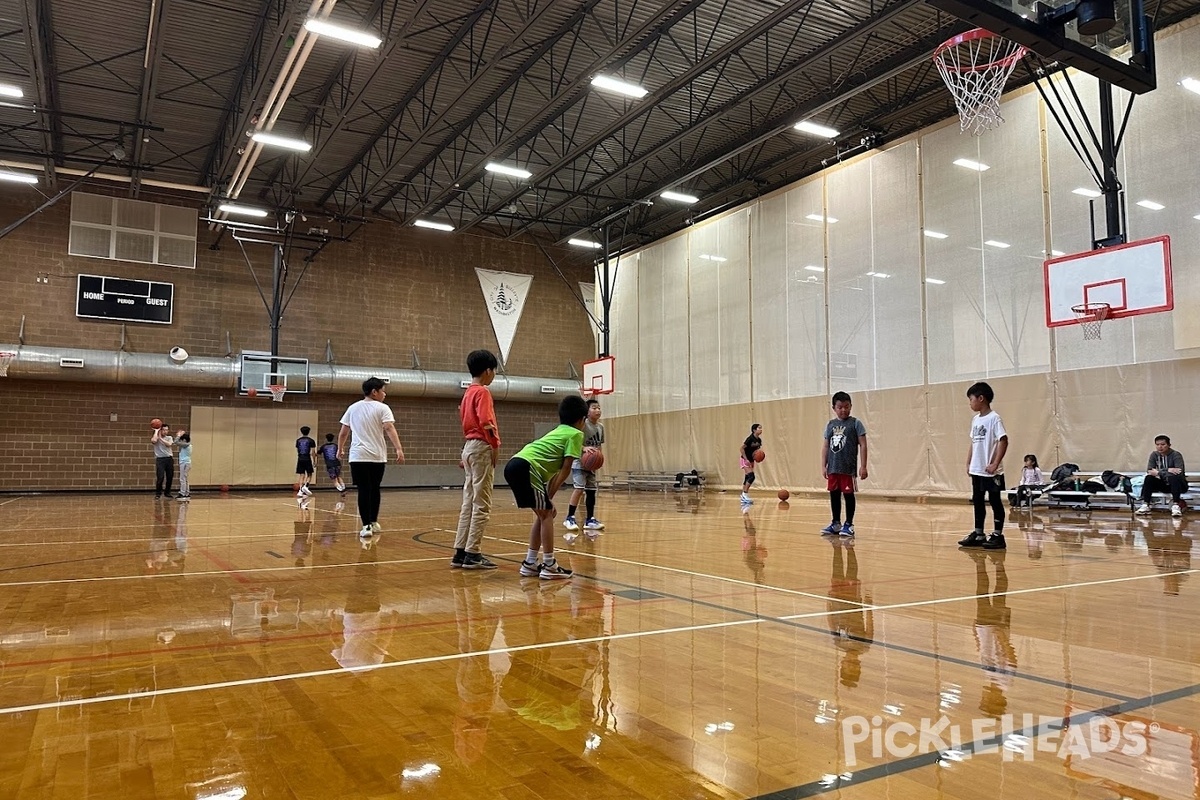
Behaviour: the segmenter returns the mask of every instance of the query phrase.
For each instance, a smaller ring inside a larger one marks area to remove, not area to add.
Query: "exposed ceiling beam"
[[[55,166],[63,163],[63,139],[57,84],[57,70],[54,55],[54,35],[50,4],[49,0],[20,0],[20,8],[36,93],[35,101],[43,135],[44,169],[50,189],[55,189],[57,184]]]
[[[143,63],[142,81],[138,101],[137,121],[139,125],[148,125],[152,116],[164,38],[163,26],[171,0],[151,0],[151,4],[146,33],[146,45]],[[133,135],[132,157],[130,171],[131,182],[130,189],[131,194],[136,197],[140,190],[141,172],[141,165],[145,163],[149,143],[151,139],[150,132],[146,130],[134,130]]]

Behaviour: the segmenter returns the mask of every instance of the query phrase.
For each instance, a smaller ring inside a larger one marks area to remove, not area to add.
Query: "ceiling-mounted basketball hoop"
[[[951,92],[960,115],[960,130],[965,132],[969,131],[977,136],[1004,123],[1000,108],[1000,98],[1008,79],[1018,63],[1028,51],[1022,46],[982,28],[977,28],[953,37],[938,47],[933,57],[937,69]]]
[[[1101,336],[1101,327],[1104,320],[1108,318],[1111,308],[1109,303],[1084,303],[1072,306],[1072,310],[1076,317],[1078,324],[1082,327],[1084,340],[1099,340]]]

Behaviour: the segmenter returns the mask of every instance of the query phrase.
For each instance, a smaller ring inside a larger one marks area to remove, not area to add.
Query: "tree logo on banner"
[[[500,350],[501,363],[505,363],[531,286],[533,276],[475,268]]]
[[[511,286],[503,282],[495,284],[490,293],[489,301],[492,309],[499,313],[507,316],[511,314],[516,310],[518,303],[518,296],[516,290]]]

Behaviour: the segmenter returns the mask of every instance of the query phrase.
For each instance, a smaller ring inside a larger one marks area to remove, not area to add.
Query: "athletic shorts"
[[[298,474],[306,474],[311,476],[314,472],[313,463],[311,457],[305,456],[298,457],[295,473]]]
[[[524,508],[544,510],[553,509],[553,505],[548,496],[547,486],[537,477],[532,473],[530,463],[521,458],[513,457],[506,465],[504,469],[504,477],[512,492],[518,508]]]
[[[575,489],[598,490],[598,483],[595,473],[578,467],[573,467],[572,472],[572,484]]]
[[[740,467],[744,472],[748,467],[751,473],[754,469],[755,464],[744,457],[740,457]]]
[[[328,477],[332,479],[336,479],[340,478],[342,468],[340,460],[329,461],[325,460],[325,466]]]
[[[827,490],[830,492],[853,493],[856,491],[855,480],[854,476],[848,474],[830,473],[827,479]]]

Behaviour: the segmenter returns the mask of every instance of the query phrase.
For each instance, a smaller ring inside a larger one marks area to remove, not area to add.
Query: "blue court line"
[[[713,602],[674,594],[661,590],[650,590],[638,585],[607,578],[600,578],[576,572],[575,576],[585,578],[596,583],[654,593],[664,597],[744,617],[766,621],[835,638],[843,638],[825,628],[721,605]],[[907,654],[977,670],[987,670],[979,662],[936,653],[918,648],[886,642],[878,639],[873,640],[850,635],[846,638]],[[1057,688],[1082,692],[1096,696],[1126,702],[1135,700],[1131,696],[1018,671],[1011,673],[1012,677]],[[424,545],[453,550],[452,546],[426,541],[421,537],[438,531],[426,531],[414,535],[412,539]],[[516,564],[516,559],[494,556],[493,561],[505,561]]]
[[[792,800],[819,796],[826,793],[860,785],[878,779],[937,764],[944,757],[940,751],[929,752],[870,767],[851,773],[849,778],[836,777],[832,780],[823,780],[756,796],[749,800]],[[1078,724],[1096,717],[1110,717],[1200,694],[1200,683],[1129,700],[1088,712],[1081,712],[1053,723],[1026,727],[1011,734],[1031,738],[1062,730],[1071,724]],[[1003,739],[1008,733],[974,741],[963,745],[962,752],[974,755],[982,751],[992,751],[1003,746]]]

